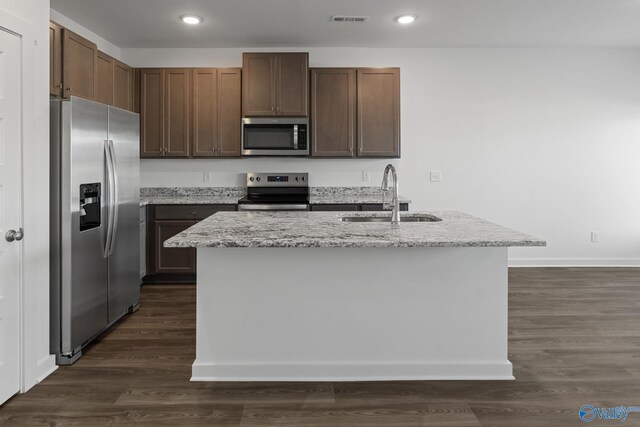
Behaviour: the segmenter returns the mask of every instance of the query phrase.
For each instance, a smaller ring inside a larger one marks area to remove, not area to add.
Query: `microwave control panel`
[[[298,129],[298,149],[305,150],[307,149],[307,126],[305,125],[300,125]]]

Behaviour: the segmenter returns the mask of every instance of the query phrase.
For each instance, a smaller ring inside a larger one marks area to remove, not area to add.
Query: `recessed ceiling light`
[[[412,23],[416,20],[416,16],[414,15],[404,15],[396,18],[396,21],[401,24],[408,24]]]
[[[198,16],[192,15],[184,15],[179,18],[185,23],[191,25],[196,25],[202,22],[202,18]]]

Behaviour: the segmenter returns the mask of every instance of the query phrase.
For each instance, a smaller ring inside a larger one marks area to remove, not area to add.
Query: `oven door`
[[[307,156],[309,153],[306,137],[307,125],[307,119],[278,119],[256,118],[245,118],[242,122],[242,155],[249,156],[253,155],[264,156]]]

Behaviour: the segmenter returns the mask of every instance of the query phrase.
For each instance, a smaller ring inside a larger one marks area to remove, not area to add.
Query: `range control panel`
[[[247,173],[246,180],[247,187],[306,187],[309,185],[308,180],[308,173]]]

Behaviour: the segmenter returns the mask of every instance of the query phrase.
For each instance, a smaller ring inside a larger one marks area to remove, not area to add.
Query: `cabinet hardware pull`
[[[58,88],[62,88],[63,87],[62,83],[59,83],[54,87]]]

